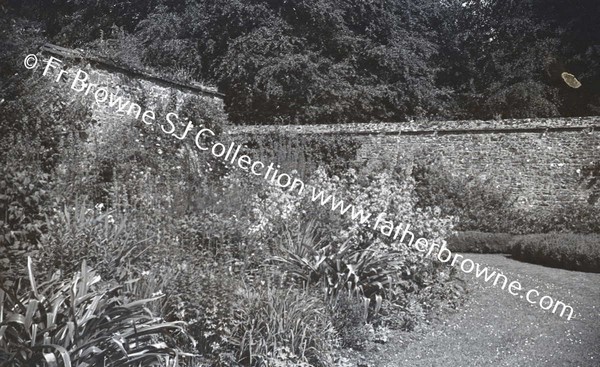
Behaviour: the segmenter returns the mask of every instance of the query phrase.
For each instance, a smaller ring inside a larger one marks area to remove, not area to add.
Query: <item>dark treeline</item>
[[[131,66],[142,67],[177,78],[198,80],[218,86],[226,95],[227,111],[233,123],[326,123],[388,121],[404,121],[411,118],[474,119],[598,115],[600,111],[600,3],[596,0],[348,0],[344,1],[326,0],[126,0],[107,1],[85,0],[17,0],[4,2],[0,22],[3,75],[19,66],[8,56],[17,58],[31,51],[32,38],[65,46],[89,49]],[[573,74],[583,84],[579,89],[569,87],[560,76],[564,71]]]

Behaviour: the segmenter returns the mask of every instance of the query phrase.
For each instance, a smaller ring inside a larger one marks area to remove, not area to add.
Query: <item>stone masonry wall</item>
[[[356,124],[291,126],[242,126],[231,129],[230,133],[238,140],[249,134],[263,134],[275,131],[291,134],[321,134],[352,137],[361,143],[357,159],[370,162],[381,160],[394,163],[411,162],[425,155],[444,158],[450,163],[447,167],[460,175],[478,175],[490,178],[495,185],[511,192],[517,206],[527,209],[554,206],[564,202],[588,202],[592,193],[587,184],[590,178],[584,177],[585,167],[600,162],[600,117],[589,118],[504,120],[496,121],[458,121],[415,123]]]
[[[60,60],[67,76],[60,80],[61,87],[57,90],[68,101],[80,100],[89,108],[90,121],[86,121],[85,130],[80,136],[86,136],[86,147],[91,152],[95,152],[111,144],[117,134],[128,136],[134,119],[140,124],[144,112],[151,110],[156,114],[152,129],[158,131],[158,124],[164,124],[168,113],[182,113],[182,107],[203,109],[221,114],[223,110],[223,95],[215,89],[195,83],[186,83],[154,75],[142,70],[134,70],[115,64],[109,60],[100,59],[83,51],[67,49],[58,46],[47,44],[42,47],[40,55],[44,61],[43,66],[50,57]],[[86,96],[84,91],[73,91],[70,86],[79,70],[89,75],[86,83],[98,85]],[[93,95],[97,88],[104,88],[115,98],[122,98],[122,111],[119,111],[119,104],[112,106],[105,102],[98,103]],[[186,146],[186,153],[198,167],[201,163],[198,152]],[[44,77],[48,83],[54,84],[58,74],[57,67],[52,76]],[[183,118],[174,122],[182,130],[188,124]],[[132,103],[139,105],[139,118],[137,108],[130,109]],[[155,142],[155,147],[160,153],[160,142]],[[189,106],[184,104],[190,102]]]
[[[149,108],[155,110],[157,114],[164,118],[168,112],[177,112],[184,102],[190,99],[192,96],[199,97],[217,105],[221,110],[223,107],[223,102],[221,98],[216,95],[202,94],[197,91],[181,87],[179,88],[175,86],[129,75],[128,74],[96,67],[88,64],[81,69],[90,74],[90,79],[93,83],[97,83],[108,86],[110,91],[118,91],[118,95],[122,96],[127,100],[140,105],[143,111]],[[113,121],[121,124],[122,120],[114,117],[124,115],[126,113],[118,112],[116,108],[108,107],[106,104],[100,105],[93,103],[93,120],[101,124]]]
[[[61,60],[68,75],[67,80],[63,81],[65,90],[80,99],[83,92],[75,93],[69,90],[70,85],[78,70],[82,70],[90,76],[87,82],[106,88],[109,92],[139,105],[143,111],[150,108],[158,112],[175,112],[187,100],[193,97],[197,97],[215,105],[219,109],[223,110],[223,95],[214,88],[205,86],[197,83],[177,81],[152,74],[146,71],[133,69],[116,64],[109,60],[99,58],[83,51],[68,49],[55,45],[47,44],[42,47],[42,59],[47,60],[50,56]],[[95,103],[92,95],[96,89],[91,89],[89,99],[92,109],[92,119],[99,125],[115,123],[122,123],[123,112],[118,112],[116,107],[109,107],[106,103],[102,104]]]

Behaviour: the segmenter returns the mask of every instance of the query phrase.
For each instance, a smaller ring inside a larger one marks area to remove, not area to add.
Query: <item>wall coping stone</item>
[[[202,85],[196,82],[182,82],[156,75],[140,69],[120,65],[106,58],[99,57],[83,50],[79,50],[71,49],[47,43],[40,48],[40,51],[48,53],[55,56],[77,60],[84,60],[94,64],[101,68],[111,71],[115,71],[124,74],[145,79],[157,84],[177,89],[181,89],[188,90],[192,92],[216,98],[223,99],[225,95],[217,91],[216,88]]]
[[[440,135],[459,134],[513,133],[526,133],[562,131],[578,131],[593,130],[600,131],[600,116],[592,116],[588,117],[550,118],[509,119],[499,120],[475,120],[408,122],[384,123],[361,123],[294,125],[246,125],[230,126],[225,133],[232,135],[263,135],[273,133],[295,134],[348,135],[419,135],[436,134]]]

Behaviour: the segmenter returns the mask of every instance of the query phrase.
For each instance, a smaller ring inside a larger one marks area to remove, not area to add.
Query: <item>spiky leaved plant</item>
[[[350,241],[346,241],[340,244],[324,242],[320,237],[317,226],[315,221],[309,221],[298,226],[295,232],[286,228],[281,246],[281,255],[271,258],[272,262],[279,265],[286,274],[306,285],[322,283],[326,289],[329,299],[335,303],[340,291],[347,291],[350,295],[363,298],[366,303],[365,312],[371,301],[375,302],[375,313],[377,313],[387,290],[391,289],[397,277],[397,269],[401,266],[398,256],[394,253],[381,251],[376,248],[376,244],[364,247],[352,245]]]
[[[264,287],[249,287],[242,290],[237,294],[235,322],[226,340],[238,351],[238,362],[245,366],[270,366],[323,367],[331,365],[330,357],[333,349],[337,342],[334,329],[327,312],[325,303],[318,297],[305,290],[287,289],[277,289],[268,284]]]
[[[177,365],[180,358],[188,355],[165,343],[176,333],[185,333],[182,323],[166,322],[153,316],[146,305],[158,298],[131,300],[124,294],[122,285],[112,285],[102,282],[99,276],[83,262],[80,270],[69,279],[64,279],[57,273],[49,280],[38,285],[34,277],[32,259],[28,258],[28,281],[30,289],[25,291],[23,284],[28,282],[23,278],[14,291],[0,288],[0,367],[41,366],[74,366],[99,367]]]

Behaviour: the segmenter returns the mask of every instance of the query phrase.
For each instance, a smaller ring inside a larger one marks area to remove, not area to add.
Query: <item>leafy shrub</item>
[[[116,220],[112,214],[102,212],[101,207],[91,208],[84,202],[80,201],[70,208],[66,206],[48,219],[48,233],[43,235],[41,241],[42,253],[40,258],[44,268],[49,269],[61,269],[68,272],[74,271],[83,258],[101,270],[102,275],[114,274],[115,270],[119,271],[124,264],[125,257],[135,250],[137,245],[126,230],[127,226],[126,219],[115,212]],[[116,274],[118,278],[125,274]]]
[[[262,197],[254,196],[257,206],[255,224],[250,231],[267,233],[279,230],[279,226],[286,225],[292,227],[306,220],[317,219],[324,228],[329,228],[324,233],[328,238],[340,243],[348,239],[356,243],[368,243],[377,237],[387,243],[393,242],[391,238],[372,230],[372,223],[379,213],[386,213],[385,220],[391,221],[395,224],[410,223],[411,229],[416,235],[426,237],[440,243],[451,233],[454,223],[454,217],[443,217],[439,208],[417,208],[414,187],[414,181],[410,178],[404,178],[388,170],[372,173],[360,178],[354,169],[350,169],[341,175],[328,175],[325,169],[319,168],[306,183],[306,188],[301,192],[282,189],[269,183]],[[336,202],[343,201],[345,205],[353,205],[358,210],[371,214],[370,223],[351,219],[347,213],[342,216],[338,210],[332,210],[331,200],[321,206],[321,201],[312,199],[313,189],[315,193],[324,192],[325,196],[334,195]]]
[[[452,272],[443,264],[425,258],[425,254],[373,230],[368,223],[360,223],[332,210],[330,206],[311,201],[310,188],[299,194],[269,186],[258,213],[258,225],[251,229],[265,237],[286,227],[291,228],[290,232],[283,231],[284,235],[277,238],[276,255],[275,259],[282,271],[303,283],[320,284],[327,289],[331,298],[335,299],[342,290],[349,291],[362,303],[365,297],[371,318],[387,298],[396,309],[405,309],[412,302],[428,302],[422,307],[428,310],[436,303],[431,300],[448,300],[455,296],[452,290],[438,292],[438,288],[445,289],[444,284],[450,281]],[[337,200],[344,200],[345,205],[352,203],[357,208],[373,214],[386,213],[386,219],[397,225],[409,223],[415,236],[422,236],[441,244],[452,231],[453,217],[442,217],[439,208],[419,209],[415,207],[414,183],[409,177],[405,179],[388,171],[374,173],[362,179],[351,170],[342,176],[329,176],[322,170],[318,170],[307,184],[330,195],[334,194]],[[318,232],[311,233],[310,220],[316,220],[321,227]],[[427,296],[418,292],[426,288],[434,288]]]
[[[16,77],[11,78],[10,83],[3,85],[2,96],[0,106],[0,158],[3,162],[6,156],[29,165],[34,162],[39,164],[45,173],[50,173],[55,167],[60,157],[62,149],[74,138],[78,139],[83,134],[91,115],[91,110],[87,104],[79,98],[75,98],[74,92],[49,78],[33,76],[29,73],[23,73],[19,70]],[[18,52],[22,52],[27,46]]]
[[[49,198],[47,184],[50,176],[30,167],[20,167],[16,165],[6,165],[0,169],[0,268],[5,275],[10,273],[14,276],[23,275],[22,271],[25,267],[27,256],[35,256],[38,250],[36,243],[45,228],[44,216]]]
[[[448,248],[453,252],[493,253],[509,253],[511,248],[510,246],[510,242],[513,237],[513,235],[505,233],[489,233],[474,231],[465,231],[463,232],[459,232],[448,238]]]
[[[415,189],[418,199],[418,206],[436,206],[444,208],[445,213],[458,217],[459,219],[456,229],[462,231],[480,231],[489,232],[506,231],[506,226],[510,227],[509,213],[513,204],[507,191],[498,189],[491,182],[492,178],[471,177],[455,174],[456,170],[449,168],[442,159],[426,156],[417,158],[417,164],[412,170],[412,175],[417,183]]]
[[[519,233],[541,233],[554,232],[595,233],[600,233],[600,206],[596,205],[589,205],[578,203],[567,203],[546,212],[517,215],[515,219],[515,226],[522,229]]]
[[[550,233],[546,234],[534,234],[516,237],[512,243],[512,254],[516,259],[548,266],[561,268],[565,269],[600,273],[600,235],[596,234]]]
[[[40,263],[44,269],[57,269],[72,271],[77,268],[80,261],[84,259],[94,266],[105,279],[119,279],[127,275],[125,268],[133,264],[138,272],[168,262],[168,253],[175,257],[178,253],[173,226],[167,214],[160,211],[151,211],[137,210],[128,206],[107,210],[102,203],[93,206],[85,200],[79,199],[70,206],[66,204],[47,219],[47,232],[40,238]]]
[[[33,274],[33,265],[30,257],[28,265],[30,291],[17,287],[15,292],[0,288],[0,355],[4,361],[3,366],[61,365],[66,366],[107,366],[152,365],[159,363],[177,366],[177,361],[183,354],[177,349],[168,346],[166,342],[176,333],[184,333],[183,323],[166,323],[149,312],[145,305],[157,299],[133,300],[123,290],[123,286],[116,286],[102,282],[100,277],[83,262],[80,271],[73,274],[72,279],[62,278],[58,274],[38,285]]]
[[[354,244],[348,240],[340,244],[323,240],[322,229],[317,228],[315,221],[310,221],[292,229],[284,229],[284,235],[280,237],[280,253],[272,259],[272,264],[283,273],[283,278],[293,280],[305,286],[318,285],[325,290],[328,303],[332,312],[332,319],[343,345],[357,349],[364,349],[368,342],[379,329],[386,326],[411,330],[429,318],[431,310],[455,307],[459,298],[464,294],[464,288],[455,282],[455,270],[410,250],[404,245],[394,243],[387,245],[377,238],[368,245]]]
[[[441,158],[431,158],[423,156],[418,159],[418,163],[412,170],[412,175],[417,183],[415,189],[418,199],[418,206],[437,206],[443,208],[445,213],[455,216],[459,219],[456,229],[460,231],[476,231],[492,233],[508,233],[517,234],[559,232],[592,233],[600,233],[600,207],[592,204],[570,203],[561,204],[551,208],[526,211],[515,207],[509,191],[498,188],[493,182],[491,177],[485,178],[473,175],[460,175]]]
[[[329,357],[336,343],[334,329],[329,318],[326,305],[318,298],[306,291],[292,289],[284,290],[275,289],[267,286],[266,288],[252,289],[245,289],[239,294],[237,304],[233,307],[236,311],[235,323],[228,341],[239,350],[239,361],[246,366],[254,366],[264,362],[268,366],[327,366],[331,363]]]
[[[183,320],[188,324],[190,334],[197,342],[196,348],[198,352],[207,355],[217,356],[235,352],[234,348],[229,344],[226,338],[233,326],[234,305],[238,297],[236,294],[241,285],[241,281],[226,270],[226,264],[219,265],[209,253],[203,258],[192,256],[187,260],[175,266],[176,272],[168,287],[164,287],[167,298],[164,314],[168,320]]]
[[[223,255],[227,253],[230,258],[223,260],[229,260],[233,257],[247,261],[253,256],[259,257],[264,251],[255,245],[253,232],[249,229],[257,225],[257,219],[254,211],[263,204],[260,199],[265,189],[264,179],[250,176],[239,170],[230,170],[221,179],[210,182],[197,188],[189,213],[178,220],[178,225],[181,230],[182,239],[196,244],[198,248]],[[257,261],[262,261],[268,256],[266,255]],[[254,264],[258,259],[252,259]]]

